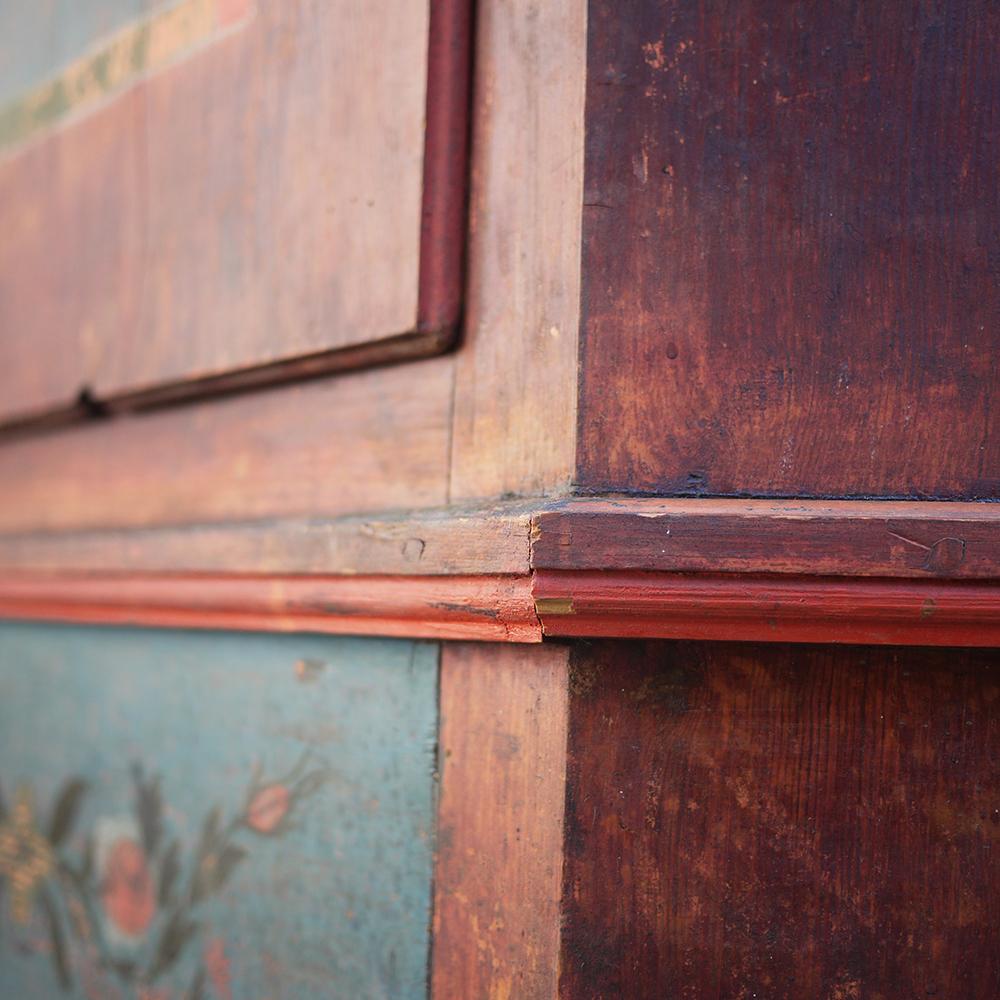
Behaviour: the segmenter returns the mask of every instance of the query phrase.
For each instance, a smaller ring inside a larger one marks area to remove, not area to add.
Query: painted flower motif
[[[113,843],[107,853],[101,890],[103,906],[108,919],[123,935],[132,938],[142,937],[155,916],[156,904],[154,884],[143,849],[134,839],[122,837]]]
[[[252,797],[247,808],[246,823],[249,828],[260,834],[271,834],[277,829],[287,814],[291,804],[291,794],[288,788],[281,784],[271,784],[260,789]]]
[[[16,800],[8,821],[0,827],[0,874],[7,878],[10,884],[12,918],[23,925],[28,922],[35,893],[39,885],[54,869],[55,857],[49,842],[38,830],[35,822],[33,797],[30,788],[22,787],[18,791]]]

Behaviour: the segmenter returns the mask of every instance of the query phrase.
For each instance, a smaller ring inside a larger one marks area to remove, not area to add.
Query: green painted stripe
[[[26,92],[0,109],[0,149],[21,145],[67,118],[94,110],[104,104],[109,97],[122,92],[140,79],[159,71],[200,48],[208,41],[240,23],[252,9],[251,4],[222,0],[182,0],[171,8],[157,11],[121,29],[95,49],[68,65],[52,78]]]

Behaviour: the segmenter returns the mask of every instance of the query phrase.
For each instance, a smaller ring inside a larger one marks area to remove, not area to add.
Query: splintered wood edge
[[[304,631],[514,642],[585,636],[962,645],[1000,645],[1000,505],[936,503],[572,499],[432,510],[401,515],[46,535],[0,537],[0,617],[161,626]]]

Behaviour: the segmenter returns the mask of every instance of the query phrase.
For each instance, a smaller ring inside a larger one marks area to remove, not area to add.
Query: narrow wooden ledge
[[[307,631],[533,643],[544,637],[597,636],[771,641],[979,645],[1000,645],[1000,504],[602,499],[576,498],[349,518],[12,536],[0,536],[0,617],[161,626]]]
[[[739,500],[579,499],[563,501],[537,513],[533,519],[531,565],[537,569],[636,570],[670,572],[767,573],[824,576],[978,579],[1000,579],[1000,503],[877,501],[746,501]]]
[[[523,643],[541,641],[541,628],[534,610],[528,576],[379,577],[349,576],[152,575],[10,574],[0,579],[0,618],[117,625],[343,634]]]
[[[565,571],[537,570],[532,578],[535,607],[545,636],[698,639],[719,640],[967,646],[1000,646],[1000,582],[946,582],[912,580],[696,575],[639,572]]]

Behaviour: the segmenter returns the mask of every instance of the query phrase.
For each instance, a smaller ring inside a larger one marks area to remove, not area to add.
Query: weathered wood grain
[[[1000,654],[996,651],[795,647],[684,643],[601,643],[577,648],[571,683],[561,995],[566,1000],[750,997],[791,1000],[807,997],[988,997],[1000,981],[1000,861],[996,853],[1000,747]]]
[[[510,503],[484,507],[444,508],[331,519],[308,518],[91,531],[0,535],[0,566],[5,571],[32,570],[114,572],[254,572],[260,574],[369,574],[426,575],[527,574],[529,570],[529,534],[532,505]]]
[[[1000,497],[1000,431],[997,423],[1000,227],[1000,8],[990,0],[873,0],[821,4],[799,1],[594,0],[589,14],[582,360],[577,482],[587,489],[689,495],[809,496],[980,499]]]
[[[531,579],[535,605],[545,636],[700,639],[781,642],[897,644],[916,646],[1000,646],[1000,581],[941,581],[809,577],[537,570]]]
[[[441,790],[435,894],[431,996],[436,1000],[514,1000],[551,1000],[556,994],[558,977],[568,685],[568,650],[560,647],[496,647],[450,644],[442,648],[441,685]]]
[[[527,576],[311,576],[184,574],[25,573],[0,575],[0,618],[43,621],[278,632],[305,632],[507,642],[540,642],[542,637]]]
[[[233,4],[206,0],[184,0],[185,16],[155,11],[142,24],[125,26],[122,56],[86,56],[112,66],[151,62],[117,85],[100,66],[88,75],[108,89],[97,106],[81,109],[52,132],[9,152],[0,165],[0,199],[6,222],[0,252],[0,361],[7,380],[0,415],[6,417],[68,406],[83,389],[100,400],[123,395],[134,405],[178,394],[178,383],[195,380],[194,392],[298,373],[290,359],[306,356],[306,372],[372,361],[372,343],[386,340],[387,358],[443,347],[457,318],[461,273],[467,107],[469,13],[467,0],[439,0],[432,48],[439,61],[428,93],[429,2]],[[437,147],[425,154],[424,120]],[[155,60],[161,48],[178,53],[162,65]],[[205,34],[181,46],[194,25]]]
[[[586,0],[550,0],[542,5],[530,0],[482,0],[477,6],[476,68],[465,346],[457,362],[451,496],[455,500],[557,491],[570,483],[573,473],[580,287],[580,222],[582,194]]]
[[[0,449],[0,532],[10,533],[169,525],[295,516],[321,516],[438,506],[446,501],[453,358],[439,357],[396,368],[387,368],[113,419],[92,421],[78,427],[3,443]]]
[[[745,501],[721,499],[590,499],[556,501],[539,510],[532,522],[532,565],[538,568],[774,573],[889,577],[1000,578],[1000,505],[979,503],[844,501]]]

